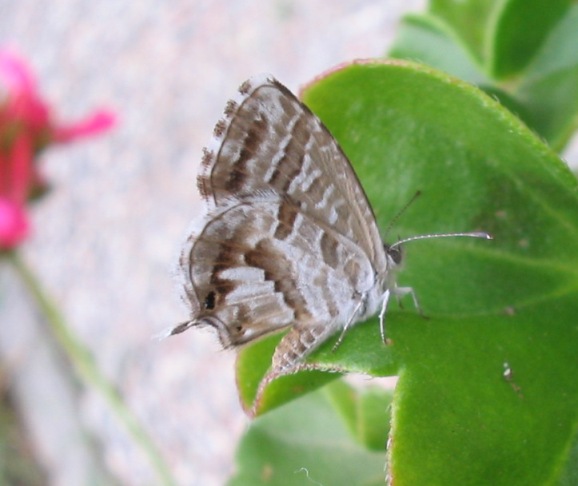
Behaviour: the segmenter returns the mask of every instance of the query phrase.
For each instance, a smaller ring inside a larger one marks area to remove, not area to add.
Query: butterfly
[[[180,259],[180,270],[184,278],[184,299],[191,309],[190,319],[174,328],[173,335],[192,327],[210,326],[215,329],[224,348],[237,347],[271,334],[289,329],[274,351],[271,370],[276,375],[293,372],[307,355],[334,334],[341,330],[340,343],[347,329],[379,312],[381,335],[385,341],[384,320],[386,306],[391,295],[413,294],[412,289],[396,287],[395,274],[401,260],[401,244],[413,239],[443,236],[468,236],[488,238],[486,233],[461,233],[418,236],[389,245],[382,242],[372,208],[350,163],[335,139],[319,119],[284,86],[272,77],[261,76],[241,84],[238,95],[226,105],[224,116],[216,125],[212,143],[204,152],[197,184],[203,203],[203,210],[194,220]]]

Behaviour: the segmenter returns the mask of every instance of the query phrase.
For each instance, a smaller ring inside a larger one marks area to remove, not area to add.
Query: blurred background
[[[75,145],[51,147],[43,156],[42,170],[54,190],[33,209],[34,235],[21,250],[64,313],[72,329],[95,356],[100,369],[118,386],[129,406],[152,437],[180,485],[221,485],[233,471],[235,445],[249,422],[238,403],[234,379],[234,352],[222,351],[214,334],[195,330],[160,342],[152,336],[187,318],[187,309],[181,304],[172,273],[189,222],[198,209],[195,179],[202,147],[207,143],[226,103],[242,81],[261,71],[273,74],[293,91],[321,72],[349,60],[383,55],[394,36],[401,14],[424,9],[425,0],[335,0],[328,2],[277,0],[262,2],[235,0],[145,0],[138,2],[71,0],[0,0],[0,44],[11,46],[31,63],[43,92],[63,119],[75,119],[97,106],[107,106],[118,112],[119,124],[111,133]],[[0,269],[0,391],[8,400],[25,432],[24,441],[6,433],[1,452],[18,442],[21,453],[38,459],[42,472],[27,484],[77,485],[92,484],[148,485],[158,483],[148,461],[97,393],[77,387],[66,365],[54,351],[46,326],[13,271]]]

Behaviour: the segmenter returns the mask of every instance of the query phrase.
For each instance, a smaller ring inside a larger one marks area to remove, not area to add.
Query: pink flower
[[[70,124],[60,124],[54,120],[50,105],[41,97],[34,77],[25,60],[9,50],[0,48],[0,251],[14,248],[24,240],[29,232],[29,224],[26,206],[31,197],[47,188],[37,167],[37,157],[41,150],[53,143],[65,143],[80,138],[99,134],[113,127],[116,122],[115,114],[107,110],[98,110],[85,118]]]
[[[30,162],[32,158],[30,141],[25,135],[17,138],[7,150],[0,150],[0,249],[7,249],[18,245],[28,235],[29,227],[26,211],[26,202],[28,194],[28,182],[31,176],[30,172],[31,166]]]
[[[79,138],[92,135],[106,130],[115,124],[116,118],[112,112],[104,110],[99,110],[81,120],[69,125],[62,125],[54,128],[54,140],[61,142],[67,142]]]

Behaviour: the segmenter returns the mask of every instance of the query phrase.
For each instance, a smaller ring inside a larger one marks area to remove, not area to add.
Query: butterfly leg
[[[402,308],[400,300],[406,295],[411,295],[413,303],[415,308],[422,317],[424,317],[423,311],[420,305],[415,292],[412,287],[394,287],[393,292],[395,295],[397,300]]]
[[[384,344],[386,343],[385,330],[385,315],[387,306],[391,293],[390,289],[386,289],[383,295],[381,310],[379,315],[380,327],[380,332],[382,340]]]
[[[364,304],[365,298],[361,298],[353,311],[351,316],[344,326],[342,331],[338,339],[331,350],[334,351],[339,347],[342,342],[347,331],[357,317],[359,311]]]

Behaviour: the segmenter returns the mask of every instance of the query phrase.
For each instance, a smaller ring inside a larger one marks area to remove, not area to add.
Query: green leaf
[[[489,34],[488,43],[488,71],[495,79],[504,79],[517,75],[523,71],[534,58],[538,50],[553,28],[565,14],[572,2],[567,0],[509,0],[499,2],[500,6]]]
[[[548,3],[506,2],[493,29],[492,60],[487,60],[486,71],[499,77],[525,69],[516,82],[498,84],[484,76],[463,47],[458,35],[441,18],[430,15],[412,15],[405,17],[389,55],[395,58],[419,61],[442,70],[478,86],[486,92],[496,98],[557,150],[562,150],[578,126],[578,48],[578,4],[567,9],[567,2],[559,0],[555,5]],[[548,10],[548,15],[542,15],[541,8]],[[563,12],[563,18],[554,23]],[[529,28],[531,36],[525,34]]]
[[[391,470],[398,484],[488,484],[540,484],[554,477],[576,432],[578,406],[578,328],[573,317],[578,312],[577,279],[578,245],[570,244],[578,238],[578,204],[576,180],[558,158],[509,113],[474,88],[422,67],[393,63],[382,65],[356,65],[333,73],[307,90],[304,99],[329,127],[351,159],[373,204],[382,227],[414,190],[421,189],[428,209],[419,211],[419,201],[401,218],[399,231],[402,235],[450,230],[482,228],[493,233],[495,242],[479,242],[438,240],[408,246],[406,267],[399,277],[402,285],[412,284],[430,321],[396,320],[397,314],[389,314],[389,333],[394,344],[385,352],[400,362],[400,378],[395,400]],[[510,382],[503,375],[505,365],[513,370]]]
[[[437,68],[475,85],[490,84],[489,80],[483,74],[471,55],[458,40],[452,37],[453,33],[443,21],[431,15],[418,15],[414,14],[405,16],[402,20],[397,30],[397,36],[389,52],[388,57],[422,62],[430,66]]]
[[[467,0],[457,2],[453,0],[430,0],[429,12],[443,21],[455,32],[455,35],[471,53],[480,65],[484,65],[487,58],[486,47],[487,32],[494,16],[494,12],[502,2],[498,0]]]
[[[549,142],[554,149],[562,150],[578,126],[578,5],[574,5],[563,19],[553,30],[536,56],[515,94],[518,101],[524,105],[528,113],[528,124]]]
[[[458,39],[459,43],[465,46],[487,75],[496,79],[507,79],[520,74],[529,64],[552,29],[563,16],[571,4],[571,0],[551,0],[547,2],[540,0],[469,0],[457,2],[453,0],[431,0],[430,5],[430,13],[446,24],[448,30],[455,32],[451,37]]]
[[[393,393],[381,387],[373,386],[359,390],[348,385],[343,381],[337,380],[324,389],[332,403],[335,410],[341,417],[346,425],[351,436],[360,444],[371,450],[382,452],[386,449],[384,439],[388,436],[391,416],[390,410]]]
[[[428,15],[408,15],[403,19],[398,30],[398,34],[387,57],[420,62],[441,70],[477,86],[491,96],[499,100],[501,104],[534,129],[539,130],[538,125],[544,125],[548,123],[547,119],[539,119],[540,123],[536,123],[530,109],[525,106],[526,102],[522,101],[498,86],[481,72],[479,67],[475,64],[461,44],[452,38],[453,33],[439,18]],[[548,105],[548,96],[542,97],[542,103]]]
[[[334,383],[254,421],[239,445],[237,456],[238,472],[229,482],[228,486],[291,485],[317,484],[332,485],[350,484],[370,486],[384,485],[385,440],[373,451],[361,444],[358,437],[352,436],[352,427],[342,420],[342,414],[337,414],[333,405],[337,398],[342,405],[345,399],[352,404],[351,409],[355,409],[357,402],[367,402],[359,407],[379,423],[387,423],[388,394],[382,391],[363,392],[359,397],[354,390],[341,382]],[[363,429],[372,423],[360,419]],[[378,430],[383,433],[384,429],[379,425]],[[372,396],[369,400],[363,396]]]
[[[443,239],[406,244],[405,265],[399,275],[399,285],[412,286],[428,319],[421,318],[411,306],[397,311],[393,304],[387,315],[388,347],[381,344],[376,318],[352,328],[334,353],[329,342],[310,357],[310,364],[376,375],[400,375],[394,401],[389,469],[398,485],[435,484],[550,484],[571,476],[578,425],[578,327],[574,318],[578,313],[578,189],[576,179],[560,159],[508,111],[473,86],[423,66],[399,61],[354,64],[331,73],[304,89],[303,100],[322,119],[347,153],[372,203],[379,226],[384,228],[418,189],[423,195],[401,217],[394,230],[396,236],[481,229],[491,232],[495,240]],[[348,469],[346,460],[332,461],[332,468]]]

